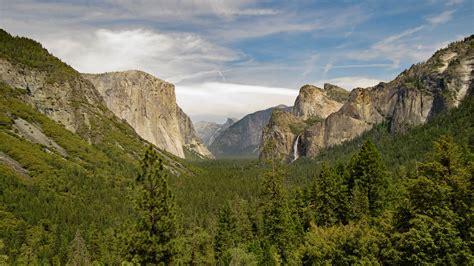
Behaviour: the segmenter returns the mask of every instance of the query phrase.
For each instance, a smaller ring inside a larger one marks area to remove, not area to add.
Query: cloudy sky
[[[92,73],[133,69],[140,69],[175,84],[178,102],[194,121],[203,120],[224,121],[226,117],[240,117],[248,113],[280,104],[292,105],[299,88],[306,83],[321,85],[327,81],[349,89],[374,85],[380,81],[388,81],[410,65],[427,59],[433,52],[449,43],[474,33],[474,0],[378,1],[339,1],[203,0],[0,0],[0,27],[15,35],[25,36],[38,40],[51,52],[81,72]]]

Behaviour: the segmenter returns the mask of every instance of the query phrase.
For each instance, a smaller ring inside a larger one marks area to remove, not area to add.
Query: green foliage
[[[236,229],[237,226],[236,221],[231,212],[229,203],[225,204],[220,213],[217,227],[217,231],[215,239],[215,252],[218,259],[221,257],[222,253],[229,249],[234,247],[235,245]]]
[[[0,83],[0,154],[18,163],[24,171],[20,171],[5,160],[0,161],[0,264],[23,265],[103,264],[114,265],[125,264],[124,250],[134,262],[169,262],[179,265],[212,265],[218,263],[227,265],[330,264],[342,265],[363,264],[446,264],[472,265],[473,229],[472,185],[474,136],[473,123],[474,104],[473,96],[468,96],[458,108],[436,116],[426,124],[409,130],[404,136],[388,134],[389,123],[379,125],[359,138],[324,150],[316,159],[301,159],[284,169],[274,166],[279,158],[270,158],[271,165],[249,160],[227,160],[184,162],[163,151],[158,156],[149,150],[137,182],[133,182],[139,167],[138,158],[143,152],[145,142],[138,137],[131,127],[106,112],[92,114],[89,128],[72,133],[25,103],[28,91],[14,89]],[[51,83],[73,82],[79,74],[43,49],[38,43],[0,31],[0,56],[23,71],[42,71]],[[15,132],[13,125],[16,118],[22,118],[35,126],[66,150],[67,156],[25,139]],[[420,88],[424,82],[416,76],[407,72],[406,87]],[[300,133],[305,123],[291,125],[293,133]],[[121,236],[121,232],[130,232],[127,242]],[[435,138],[434,151],[426,156]],[[138,208],[132,209],[134,197]],[[175,173],[167,177],[167,169]],[[422,67],[417,64],[412,72]],[[450,134],[452,138],[439,137]],[[181,233],[181,222],[185,230]]]
[[[78,266],[89,265],[91,264],[90,257],[85,241],[81,236],[79,231],[77,231],[75,237],[71,243],[71,244],[68,263],[66,264],[71,265]]]
[[[141,171],[136,180],[138,187],[138,197],[136,200],[136,221],[128,238],[126,258],[135,263],[146,264],[163,264],[167,265],[173,262],[177,254],[177,245],[176,240],[178,236],[178,227],[175,207],[174,197],[168,187],[167,182],[167,174],[163,166],[162,158],[161,160],[151,145],[147,150],[141,164]]]
[[[300,135],[304,130],[307,126],[304,122],[299,122],[295,123],[291,123],[289,124],[289,128],[292,133],[296,135]],[[309,122],[311,122],[310,120]]]
[[[304,121],[306,125],[306,127],[312,126],[313,125],[319,122],[321,122],[325,120],[317,116],[312,116],[310,117]]]
[[[343,102],[344,102],[349,98],[350,92],[342,88],[334,87],[336,86],[331,86],[330,88],[326,89],[325,90],[327,96],[331,99],[342,103]]]
[[[347,185],[352,194],[351,203],[353,216],[360,218],[365,215],[377,216],[381,213],[384,207],[388,183],[388,173],[383,162],[380,154],[374,144],[369,139],[362,147],[359,153],[352,157],[349,168],[349,178],[347,181]]]
[[[304,265],[377,265],[381,264],[381,260],[383,251],[382,248],[387,240],[385,236],[365,222],[358,223],[341,226],[334,226],[325,228],[321,227],[312,227],[305,236],[303,243],[300,247],[298,252],[301,256],[301,260]]]
[[[46,49],[41,46],[41,44],[30,39],[22,37],[14,37],[0,28],[0,57],[9,61],[10,63],[22,65],[41,71],[48,73],[48,82],[52,83],[57,82],[63,82],[67,80],[72,76],[79,76],[79,73],[72,68],[49,53]]]
[[[309,203],[314,209],[315,215],[315,223],[319,226],[330,226],[346,221],[345,216],[347,212],[348,196],[346,187],[343,183],[343,179],[334,169],[330,168],[328,164],[324,162],[321,172],[318,177],[316,177],[311,188]]]
[[[461,151],[460,147],[456,145],[450,137],[444,136],[434,143],[434,150],[425,162],[419,164],[417,171],[417,178],[411,181],[408,187],[408,197],[405,205],[400,206],[395,224],[399,232],[395,237],[397,248],[402,253],[401,262],[411,264],[423,264],[427,263],[438,264],[447,264],[468,265],[473,263],[474,257],[470,249],[472,221],[472,198],[471,183],[472,173]]]
[[[289,257],[289,251],[292,247],[295,235],[295,229],[289,207],[287,193],[283,185],[283,169],[279,166],[274,165],[271,170],[264,175],[261,193],[261,207],[263,222],[263,237],[268,243],[276,248],[277,254],[281,257],[283,261],[287,261]]]

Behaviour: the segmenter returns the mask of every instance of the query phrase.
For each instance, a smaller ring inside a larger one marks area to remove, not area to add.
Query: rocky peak
[[[223,124],[223,128],[225,129],[231,126],[239,120],[236,118],[227,118],[226,122]]]
[[[124,120],[133,127],[138,134],[158,147],[167,151],[181,158],[185,158],[184,147],[204,157],[212,157],[209,151],[202,144],[196,134],[190,119],[181,109],[177,104],[174,85],[141,71],[131,70],[132,71],[114,72],[99,74],[82,74],[85,78],[92,82],[98,91],[102,96],[107,106],[115,115]]]
[[[303,132],[298,139],[298,146],[305,147],[301,151],[307,156],[315,156],[322,149],[348,141],[371,129],[375,125],[386,121],[390,123],[390,133],[402,133],[409,128],[422,124],[435,115],[448,109],[456,106],[463,100],[469,89],[473,87],[474,65],[474,37],[470,36],[462,41],[452,43],[446,48],[440,50],[424,63],[416,64],[401,73],[393,80],[387,83],[380,83],[374,87],[353,89],[349,95],[331,85],[326,85],[324,90],[308,85],[303,86],[296,100],[293,115],[305,118],[315,114],[324,118],[321,111],[322,99],[328,98],[328,91],[338,91],[348,98],[339,110],[330,114],[323,120],[316,120],[306,125]],[[283,124],[279,126],[273,125],[265,130],[262,146],[273,143],[283,149],[287,159],[292,156],[292,152],[289,148],[294,141],[290,137],[282,138],[282,127],[285,123],[279,120],[271,120]],[[261,158],[267,158],[269,154],[261,154]],[[262,153],[266,152],[265,148]]]
[[[343,88],[339,87],[339,86],[328,83],[325,83],[323,87],[324,89],[324,91],[329,98],[333,100],[338,102],[343,103],[348,99],[350,92]]]
[[[299,94],[297,98],[293,107],[293,114],[303,119],[316,118],[326,118],[330,114],[337,111],[342,105],[342,103],[337,101],[333,100],[328,96],[326,91],[322,89],[312,85],[305,85],[300,88]]]
[[[226,122],[223,124],[219,124],[215,122],[211,122],[201,121],[195,124],[194,126],[197,134],[203,143],[208,147],[213,143],[215,139],[221,132],[225,130],[231,126],[236,122],[239,120],[236,118],[227,118]]]

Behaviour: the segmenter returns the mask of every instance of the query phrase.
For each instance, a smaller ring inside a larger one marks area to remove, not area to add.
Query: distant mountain
[[[200,122],[194,124],[194,127],[199,138],[200,138],[204,145],[208,147],[212,144],[216,137],[224,130],[228,128],[236,122],[239,120],[236,118],[228,118],[226,122],[223,124],[219,124],[215,122],[200,121]]]
[[[274,116],[264,132],[261,157],[263,159],[278,155],[283,160],[290,161],[299,156],[316,156],[321,149],[340,144],[346,141],[351,140],[381,123],[388,123],[390,133],[404,133],[409,128],[422,124],[437,114],[459,105],[466,95],[469,88],[473,87],[474,65],[474,34],[462,41],[452,43],[447,48],[439,50],[426,62],[414,65],[402,73],[389,83],[381,83],[373,87],[354,89],[340,109],[324,117],[328,113],[322,113],[320,106],[334,105],[321,95],[322,90],[312,90],[319,100],[315,102],[315,97],[306,97],[307,91],[302,88],[296,102],[293,114],[283,114],[279,112],[274,112]],[[315,118],[308,120],[308,113]]]
[[[261,141],[263,128],[268,124],[273,110],[277,109],[289,112],[291,108],[284,105],[280,105],[264,110],[255,112],[244,117],[228,128],[222,131],[209,146],[210,151],[218,158],[247,157],[258,157],[258,151]]]

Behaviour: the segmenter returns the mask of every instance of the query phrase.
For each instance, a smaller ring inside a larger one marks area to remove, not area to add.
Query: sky
[[[300,87],[306,84],[322,85],[327,82],[341,86],[346,89],[372,86],[381,81],[388,81],[413,64],[427,60],[434,52],[453,41],[461,39],[474,33],[474,0],[360,1],[351,0],[339,1],[296,0],[292,1],[251,0],[80,0],[0,0],[0,27],[14,35],[29,37],[42,43],[45,48],[80,72],[93,73],[138,69],[175,84],[178,103],[195,123],[201,120],[223,122],[229,117],[238,117],[280,104],[292,105]]]

